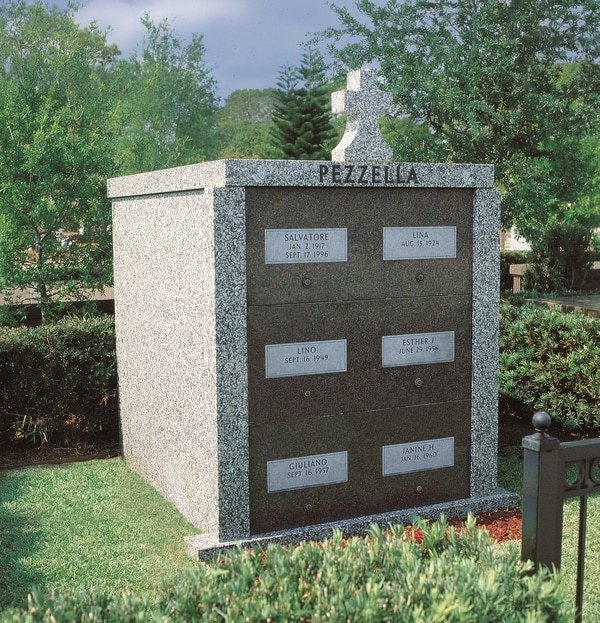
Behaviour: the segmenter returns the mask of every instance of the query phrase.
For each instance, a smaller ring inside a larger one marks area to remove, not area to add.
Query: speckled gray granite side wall
[[[219,479],[219,495],[220,538],[224,540],[249,536],[249,486],[248,411],[247,334],[246,257],[245,192],[243,188],[214,189],[214,231],[216,262],[216,311],[217,379]]]
[[[476,189],[474,199],[473,222],[473,300],[472,323],[473,331],[472,354],[472,435],[471,496],[485,496],[493,493],[497,485],[498,388],[499,288],[499,257],[500,201],[499,191],[493,189]]]
[[[199,528],[218,533],[217,373],[214,335],[215,315],[215,284],[212,197],[195,192],[119,200],[113,202],[113,218],[116,334],[124,456],[127,461]]]

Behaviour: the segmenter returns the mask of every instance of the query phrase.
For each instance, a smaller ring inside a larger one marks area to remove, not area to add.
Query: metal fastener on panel
[[[418,273],[416,276],[416,281],[419,282],[423,282],[425,277],[423,273]]]
[[[423,487],[421,485],[417,485],[415,488],[415,492],[418,493],[422,493],[423,491]]]
[[[305,287],[310,287],[312,282],[310,278],[303,278],[302,285]]]
[[[311,396],[311,392],[310,390],[306,390],[304,393],[304,395],[306,398],[310,398]]]
[[[304,505],[304,509],[306,512],[310,512],[312,509],[313,508],[311,504],[309,503]]]
[[[415,386],[420,388],[421,387],[423,386],[423,379],[419,378],[416,378],[414,382]]]

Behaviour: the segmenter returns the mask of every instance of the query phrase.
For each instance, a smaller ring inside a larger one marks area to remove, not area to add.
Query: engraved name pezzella
[[[322,164],[319,167],[319,182],[322,183],[329,181],[335,184],[366,184],[382,185],[411,184],[409,183],[419,184],[419,180],[413,165],[408,168],[404,165],[370,165],[348,164],[332,164],[328,165]]]

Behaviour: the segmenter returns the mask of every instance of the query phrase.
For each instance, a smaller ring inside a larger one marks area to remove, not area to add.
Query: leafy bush
[[[567,431],[582,431],[600,428],[600,320],[529,305],[518,306],[503,302],[501,318],[500,359],[500,391],[503,398],[517,401],[527,411],[529,418],[537,409],[546,411]]]
[[[515,264],[525,264],[529,262],[531,255],[531,251],[506,250],[502,250],[500,254],[500,290],[512,290],[512,277],[509,272],[510,265]]]
[[[593,233],[590,227],[576,223],[560,223],[556,222],[547,226],[538,239],[532,242],[531,263],[525,275],[525,285],[527,289],[536,289],[544,292],[560,290],[577,290],[583,288],[588,278],[592,260],[591,248],[593,239]]]
[[[116,390],[116,367],[114,321],[110,316],[92,319],[65,319],[55,324],[34,328],[0,328],[0,445],[13,445],[26,442],[37,444],[48,442],[64,444],[93,440],[117,441],[118,437],[118,424]]]
[[[398,525],[385,533],[373,526],[368,537],[344,540],[340,531],[324,543],[310,542],[290,549],[274,545],[264,550],[234,550],[227,553],[215,564],[200,564],[197,569],[172,581],[154,605],[132,594],[105,598],[95,595],[32,597],[28,609],[7,611],[0,618],[2,622],[35,621],[100,621],[113,623],[128,621],[167,620],[174,623],[200,621],[335,621],[371,622],[384,621],[445,623],[543,621],[568,622],[570,613],[558,577],[545,571],[533,575],[531,563],[520,563],[516,547],[507,550],[494,547],[486,533],[475,528],[475,519],[471,516],[462,532],[449,528],[443,520],[428,525],[422,522],[411,532]]]

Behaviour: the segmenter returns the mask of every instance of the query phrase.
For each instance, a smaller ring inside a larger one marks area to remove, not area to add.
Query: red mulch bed
[[[496,542],[502,542],[510,540],[520,540],[522,533],[522,517],[520,509],[503,509],[505,510],[491,511],[482,513],[477,516],[477,528],[485,529]],[[452,521],[452,525],[460,525],[460,521]]]

